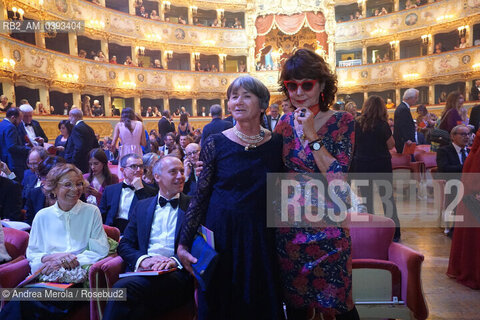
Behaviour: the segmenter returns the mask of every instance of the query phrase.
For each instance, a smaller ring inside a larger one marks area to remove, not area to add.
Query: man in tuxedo
[[[141,157],[136,154],[127,154],[120,159],[120,170],[124,177],[123,182],[107,186],[103,192],[99,207],[103,220],[104,224],[117,227],[123,233],[137,201],[154,196],[157,192],[151,187],[143,184],[142,180],[143,168],[143,162]]]
[[[182,305],[193,297],[193,282],[192,278],[180,263],[176,253],[181,226],[184,221],[190,198],[181,192],[185,181],[183,164],[179,159],[168,156],[160,159],[155,165],[153,171],[155,179],[159,187],[159,191],[157,196],[139,201],[136,206],[118,248],[118,253],[126,263],[126,271],[157,270],[178,269],[172,272],[153,277],[141,276],[133,276],[124,278],[115,283],[114,288],[127,288],[127,301],[109,301],[105,309],[104,320],[116,319],[148,319],[155,315],[161,314]]]
[[[203,129],[201,141],[202,146],[205,140],[212,134],[219,133],[233,127],[233,122],[225,120],[222,120],[222,109],[220,105],[216,104],[211,106],[210,111],[212,117],[212,121],[206,125]]]
[[[40,186],[40,180],[38,172],[38,167],[41,162],[49,156],[46,151],[43,147],[36,146],[31,149],[28,156],[27,161],[27,165],[29,169],[24,171],[24,176],[22,180],[22,184],[23,188],[22,193],[22,197],[25,202],[29,195],[29,193],[32,189]]]
[[[22,112],[17,108],[11,108],[7,110],[6,116],[2,122],[0,122],[0,156],[2,161],[6,163],[9,168],[16,174],[16,181],[21,182],[23,178],[26,167],[26,161],[30,148],[24,145],[21,140],[18,133],[17,126],[21,123],[23,116]]]
[[[419,90],[412,88],[406,90],[403,96],[403,101],[398,106],[395,110],[394,117],[394,131],[393,133],[395,141],[395,146],[398,153],[402,153],[405,142],[408,145],[415,141],[415,127],[411,113],[410,108],[412,106],[417,102],[419,94]]]
[[[23,119],[17,128],[18,132],[23,144],[27,144],[29,142],[34,146],[43,146],[44,142],[48,142],[48,138],[41,127],[38,121],[32,119],[33,115],[33,108],[28,104],[22,104],[19,108],[23,115]]]
[[[159,151],[163,152],[163,155],[168,155],[172,153],[177,147],[175,141],[175,134],[171,132],[169,132],[164,136],[163,140],[164,144],[163,146],[159,148]]]
[[[192,196],[196,193],[197,187],[198,178],[196,170],[198,160],[199,162],[200,147],[198,144],[194,143],[187,144],[184,163],[185,176],[186,180],[183,192],[184,193],[190,196]]]
[[[11,107],[12,103],[10,102],[8,102],[8,97],[5,95],[1,95],[0,98],[0,111],[5,112]]]
[[[265,124],[267,129],[273,132],[280,119],[279,108],[278,104],[272,104],[270,107],[270,114],[266,116],[266,124]]]
[[[167,133],[171,132],[175,132],[175,126],[173,122],[170,118],[170,113],[167,109],[162,112],[162,117],[158,122],[158,132],[161,140],[162,142]]]
[[[480,95],[480,79],[478,80],[476,80],[474,85],[472,86],[470,96],[470,101],[475,101],[480,100],[479,93]]]
[[[476,133],[480,127],[480,105],[474,105],[476,106],[472,107],[470,115],[469,124],[474,126],[474,133]]]
[[[418,127],[417,122],[416,120],[413,120],[415,125],[415,138],[414,142],[418,145],[422,145],[427,144],[425,137],[423,133],[418,131]]]
[[[84,173],[87,173],[89,169],[88,162],[88,155],[91,150],[99,147],[99,145],[95,135],[94,130],[83,121],[83,112],[79,109],[72,109],[69,114],[69,119],[73,127],[71,134],[68,139],[65,149],[65,158],[68,163],[72,163]]]

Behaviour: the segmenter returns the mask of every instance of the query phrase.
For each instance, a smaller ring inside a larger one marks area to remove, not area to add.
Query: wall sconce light
[[[422,42],[424,45],[428,45],[430,41],[431,37],[431,34],[426,34],[421,36]]]
[[[24,10],[22,8],[12,7],[13,16],[13,20],[23,20]],[[17,16],[17,12],[18,14],[20,16]]]
[[[194,55],[195,60],[199,60],[200,58],[200,53],[199,52],[195,52],[193,53]]]
[[[70,81],[77,81],[79,77],[77,74],[63,74],[62,77],[67,80]]]
[[[450,19],[454,17],[453,15],[443,15],[441,16],[440,16],[436,18],[437,22],[439,21],[446,20]]]
[[[103,21],[95,20],[89,20],[87,24],[90,28],[97,29],[103,29],[105,27],[105,23]]]
[[[124,81],[121,83],[122,87],[129,89],[128,88],[132,89],[136,88],[136,83],[134,82],[128,81]]]
[[[39,0],[39,5],[42,6],[43,6],[44,2],[43,0]]]
[[[198,7],[196,6],[190,6],[190,8],[192,12],[192,14],[195,14],[193,15],[197,14]]]
[[[466,35],[466,33],[469,27],[467,26],[469,25],[464,25],[466,26],[462,26],[458,27],[459,36],[461,37],[465,37]]]
[[[408,74],[404,74],[403,77],[405,80],[412,80],[416,79],[421,75],[417,73],[410,73]]]
[[[145,47],[141,46],[137,46],[136,48],[138,52],[139,55],[143,56],[145,53]]]
[[[15,60],[6,58],[3,58],[2,62],[1,63],[2,69],[12,69],[14,68],[16,63]]]
[[[168,60],[171,60],[173,56],[173,51],[169,50],[167,50],[166,49],[165,54]]]
[[[393,50],[398,46],[399,42],[399,40],[395,40],[390,42],[391,49],[393,49]]]
[[[479,70],[480,68],[480,63],[475,63],[477,64],[472,65],[472,68],[476,70]]]
[[[216,9],[217,13],[217,14],[221,20],[222,18],[223,20],[224,14],[224,9]]]
[[[163,1],[164,11],[167,12],[170,10],[170,5],[172,4],[168,1]]]
[[[191,87],[190,85],[186,84],[178,84],[175,86],[178,91],[190,91]]]

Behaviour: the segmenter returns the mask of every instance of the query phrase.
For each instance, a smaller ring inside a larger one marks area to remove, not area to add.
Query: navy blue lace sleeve
[[[209,201],[213,186],[213,180],[215,173],[215,143],[214,136],[209,136],[205,142],[200,154],[200,161],[203,161],[203,168],[198,181],[196,194],[191,200],[180,234],[179,243],[190,248],[199,225],[205,220],[205,216],[209,205]]]

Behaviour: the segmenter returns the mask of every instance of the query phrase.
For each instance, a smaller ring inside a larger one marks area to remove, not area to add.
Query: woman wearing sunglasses
[[[283,135],[283,159],[288,172],[307,173],[322,173],[326,190],[327,183],[335,179],[343,179],[351,160],[354,135],[354,119],[350,113],[332,111],[330,107],[337,91],[336,78],[323,59],[312,51],[301,49],[286,61],[280,76],[280,84],[283,91],[289,98],[296,110],[282,118],[274,131]],[[359,319],[352,298],[351,255],[351,243],[348,230],[328,223],[299,228],[279,228],[277,234],[277,250],[279,255],[288,319],[310,319],[317,313],[329,314],[337,319]],[[319,206],[336,209],[327,197],[318,200]]]

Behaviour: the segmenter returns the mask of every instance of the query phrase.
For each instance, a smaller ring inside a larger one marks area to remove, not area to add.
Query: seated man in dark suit
[[[88,158],[89,152],[93,149],[99,147],[98,141],[95,135],[94,130],[83,121],[83,112],[79,109],[72,109],[69,114],[69,119],[73,127],[65,148],[65,158],[68,163],[72,163],[84,173],[89,172]]]
[[[38,173],[38,167],[41,162],[48,157],[46,150],[42,147],[36,146],[30,150],[29,155],[27,159],[27,164],[29,169],[25,170],[24,175],[22,182],[23,189],[22,192],[22,197],[25,202],[28,197],[29,193],[32,189],[40,186],[40,181]]]
[[[418,145],[422,145],[427,144],[424,134],[422,132],[418,131],[418,127],[417,122],[416,120],[413,120],[415,124],[415,140],[414,142]]]
[[[28,104],[24,104],[19,107],[23,114],[23,119],[17,128],[20,137],[24,145],[29,142],[35,146],[43,146],[44,142],[48,142],[48,138],[41,127],[38,121],[32,119],[33,115],[33,108]]]
[[[448,173],[442,177],[447,180],[454,179],[460,180],[463,166],[468,155],[468,151],[466,147],[469,139],[468,135],[470,130],[466,125],[457,125],[452,129],[450,134],[451,138],[451,143],[438,149],[436,158],[438,170],[441,173]],[[454,191],[445,195],[445,204],[447,208],[456,196],[456,192]],[[445,230],[446,235],[452,236],[451,229],[447,227]]]
[[[184,161],[184,165],[186,181],[184,186],[183,193],[188,194],[186,195],[192,196],[196,193],[197,187],[198,178],[196,170],[198,161],[199,161],[200,147],[197,143],[189,143],[186,148],[186,157]]]
[[[116,288],[127,288],[127,301],[108,301],[104,315],[104,320],[116,319],[148,319],[182,305],[193,297],[193,280],[186,270],[182,268],[176,255],[179,233],[189,202],[190,198],[181,193],[185,181],[183,164],[178,158],[167,156],[159,160],[154,167],[154,176],[159,188],[158,196],[143,200],[138,202],[118,248],[118,253],[125,261],[127,271],[151,270],[164,270],[178,267],[176,271],[152,277],[142,276],[133,276],[121,279],[113,286]]]
[[[232,121],[222,120],[222,109],[220,105],[216,104],[211,106],[210,111],[212,117],[212,121],[203,128],[201,142],[202,146],[204,142],[208,137],[208,136],[212,134],[219,133],[232,127],[233,125]]]
[[[266,116],[266,120],[265,127],[269,130],[273,132],[280,119],[279,108],[278,104],[272,104],[269,109],[270,109],[270,114]]]
[[[143,168],[143,162],[141,157],[136,154],[127,154],[120,159],[120,170],[125,178],[123,182],[107,186],[103,192],[99,207],[103,220],[104,224],[117,227],[123,233],[124,230],[131,216],[134,207],[138,200],[146,199],[153,196],[157,193],[153,188],[143,184],[142,180]]]
[[[26,161],[30,148],[22,144],[21,140],[18,133],[17,127],[23,119],[23,113],[17,108],[9,108],[4,119],[0,124],[0,160],[7,164],[7,166],[16,174],[16,181],[21,182],[23,179],[24,173],[26,166]]]

